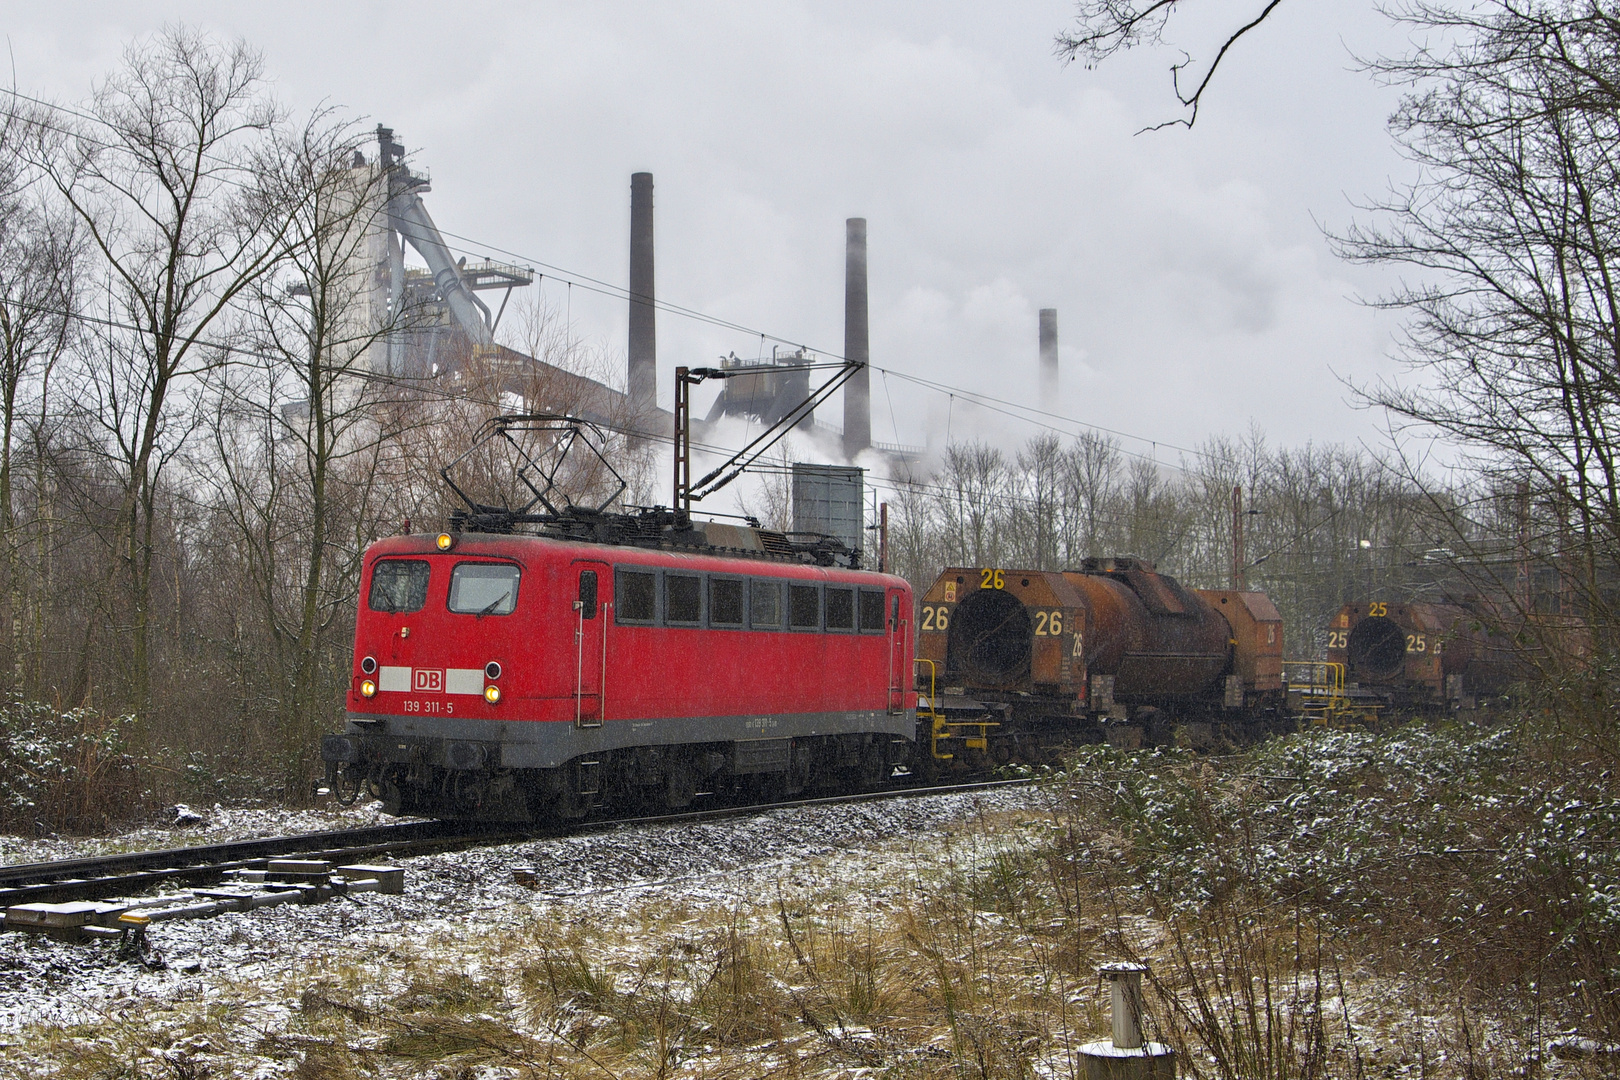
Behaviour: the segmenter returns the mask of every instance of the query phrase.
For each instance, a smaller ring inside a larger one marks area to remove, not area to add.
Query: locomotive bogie
[[[605,801],[680,807],[702,790],[764,781],[787,789],[821,783],[834,772],[863,783],[888,775],[916,734],[911,691],[911,593],[902,578],[758,558],[604,545],[526,536],[462,535],[448,545],[434,537],[399,537],[377,543],[367,554],[346,731],[322,744],[330,775],[348,791],[363,782],[394,812],[521,821],[545,813],[572,818]]]

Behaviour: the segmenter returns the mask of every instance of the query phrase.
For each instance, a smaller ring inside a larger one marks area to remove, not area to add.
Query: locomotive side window
[[[497,563],[460,563],[453,569],[449,593],[449,611],[478,615],[508,615],[514,610],[518,591],[520,572],[518,566]]]
[[[425,604],[429,575],[429,565],[426,561],[397,559],[380,560],[374,565],[368,603],[369,610],[380,612],[406,613],[420,610]]]
[[[710,578],[710,626],[741,626],[743,619],[743,583],[741,579],[721,578]]]
[[[780,629],[782,625],[782,595],[780,582],[770,579],[756,578],[751,580],[749,593],[750,613],[750,626],[755,629]]]
[[[702,619],[701,598],[701,577],[666,573],[665,578],[665,623],[669,625],[698,625]]]
[[[864,632],[881,632],[885,629],[884,610],[884,595],[882,591],[862,589],[860,593],[860,629]]]
[[[801,585],[795,584],[789,586],[789,625],[792,630],[820,630],[820,614],[819,591],[815,585]]]
[[[621,623],[652,623],[655,618],[655,577],[653,573],[620,569],[616,571],[615,608],[617,621]]]
[[[597,618],[598,604],[598,581],[596,572],[592,570],[586,570],[581,572],[579,581],[578,600],[583,619],[590,620]]]
[[[830,631],[851,631],[855,629],[855,591],[850,588],[843,588],[828,586],[826,590],[826,629]]]

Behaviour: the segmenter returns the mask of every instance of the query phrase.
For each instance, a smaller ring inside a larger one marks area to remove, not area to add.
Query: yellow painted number
[[[981,568],[981,589],[993,589],[1000,590],[1004,588],[1004,578],[1002,569]]]
[[[1034,636],[1062,636],[1062,611],[1045,611],[1037,610],[1035,614],[1035,625]]]
[[[1412,653],[1422,653],[1427,651],[1427,643],[1424,635],[1413,635],[1409,634],[1406,638],[1407,646],[1407,652]]]
[[[1370,602],[1369,611],[1369,617],[1386,617],[1388,613],[1388,607],[1386,602],[1378,601]]]
[[[949,607],[943,604],[936,607],[925,605],[922,609],[922,621],[920,631],[944,631],[948,629],[949,617]]]
[[[1081,659],[1083,655],[1083,648],[1082,643],[1083,637],[1082,633],[1077,631],[1073,636],[1073,644],[1071,652],[1072,659]]]
[[[1340,649],[1347,648],[1347,643],[1348,633],[1344,631],[1330,631],[1328,645],[1328,649]]]

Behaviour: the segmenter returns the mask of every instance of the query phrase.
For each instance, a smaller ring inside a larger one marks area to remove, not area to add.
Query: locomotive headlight
[[[360,685],[360,692],[363,697],[370,698],[374,696],[377,691],[377,685],[371,680],[367,679],[362,681]]]
[[[449,533],[442,533],[437,536],[435,543],[439,551],[446,551],[450,550],[454,542],[454,537]]]
[[[362,672],[367,675],[374,674],[377,669],[377,662],[374,657],[366,656],[361,660],[360,667]]]
[[[487,685],[484,691],[484,696],[487,702],[493,705],[499,702],[501,696],[501,692],[499,687],[495,685]]]

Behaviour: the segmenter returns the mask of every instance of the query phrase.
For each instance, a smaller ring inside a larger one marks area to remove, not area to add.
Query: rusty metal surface
[[[919,607],[918,657],[939,663],[941,684],[974,692],[1030,693],[1063,699],[1085,708],[1093,676],[1112,681],[1111,700],[1090,707],[1188,699],[1222,701],[1224,677],[1234,672],[1233,628],[1214,603],[1137,559],[1089,561],[1078,571],[1044,572],[999,568],[948,567],[921,599]],[[1280,620],[1263,596],[1259,596],[1261,620],[1247,615],[1251,633],[1276,639],[1264,647],[1275,653],[1275,671],[1266,667],[1274,683],[1280,676]]]
[[[1221,613],[1231,627],[1234,650],[1235,673],[1241,676],[1246,691],[1259,693],[1280,692],[1282,688],[1282,670],[1284,651],[1282,616],[1270,599],[1262,592],[1230,590],[1195,590],[1198,595]]]
[[[1086,599],[1090,613],[1085,654],[1090,673],[1114,676],[1114,695],[1118,700],[1178,698],[1213,693],[1232,665],[1231,628],[1221,614],[1195,593],[1136,559],[1087,560],[1080,571],[1063,575]]]
[[[1345,605],[1330,624],[1328,659],[1344,663],[1350,684],[1383,688],[1411,698],[1441,701],[1453,696],[1502,694],[1513,680],[1526,672],[1515,645],[1516,627],[1524,622],[1481,602],[1473,605],[1443,602],[1397,603],[1370,599]]]

